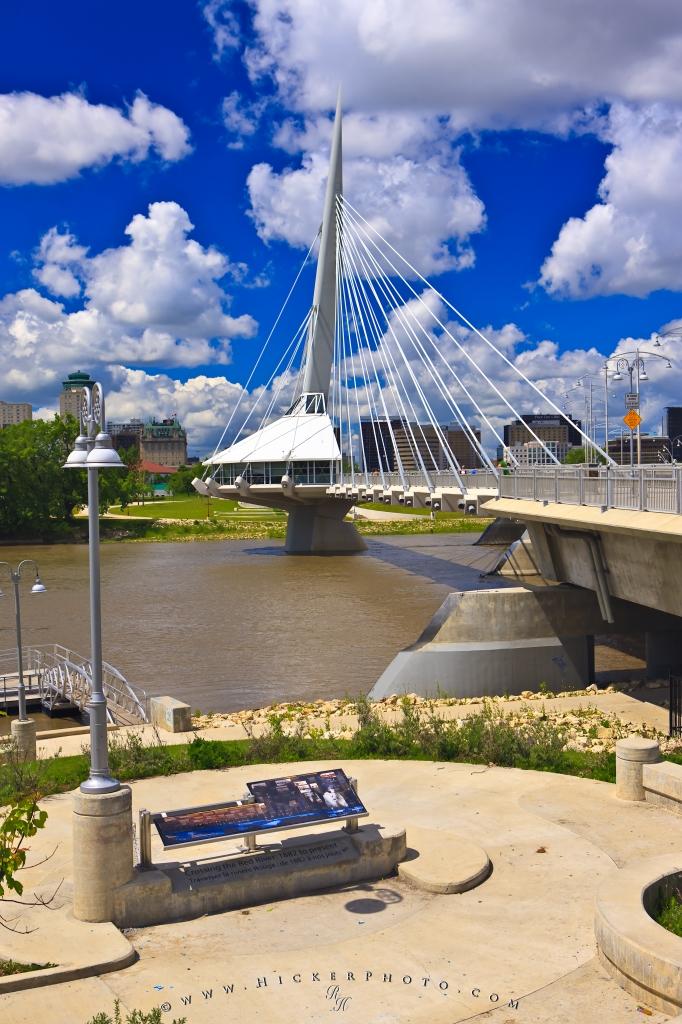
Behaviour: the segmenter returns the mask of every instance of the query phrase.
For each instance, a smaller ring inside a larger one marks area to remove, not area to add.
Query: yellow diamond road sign
[[[635,410],[631,409],[623,418],[624,423],[632,430],[639,426],[642,420],[641,417]]]

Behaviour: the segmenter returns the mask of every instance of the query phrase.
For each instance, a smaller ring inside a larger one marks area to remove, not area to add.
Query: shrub
[[[189,762],[192,769],[215,769],[225,767],[229,762],[229,751],[223,742],[212,740],[207,740],[200,737],[194,737],[187,747]]]
[[[131,730],[124,733],[112,733],[109,738],[109,761],[112,772],[118,779],[125,780],[172,774],[189,769],[188,761],[182,749],[169,748],[164,743],[155,729],[152,735],[151,742],[145,743],[141,732]]]
[[[663,902],[660,908],[656,919],[660,925],[677,935],[682,937],[682,893],[678,888],[675,893],[670,896],[668,900]]]

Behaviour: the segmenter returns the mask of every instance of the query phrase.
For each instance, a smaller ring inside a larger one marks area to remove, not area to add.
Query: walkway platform
[[[361,761],[341,763],[357,779],[373,824],[407,827],[408,846],[422,846],[425,863],[460,835],[487,853],[493,872],[471,890],[457,894],[425,892],[397,876],[332,892],[127,933],[124,938],[140,958],[126,969],[110,971],[110,926],[92,926],[88,950],[94,972],[100,960],[108,974],[0,995],[2,1024],[81,1024],[119,998],[124,1008],[162,1006],[164,1019],[186,1016],[189,1024],[251,1019],[276,1024],[326,1021],[336,1005],[347,1024],[449,1024],[474,1018],[499,1024],[575,1024],[596,1019],[621,1024],[646,1019],[656,1024],[668,1018],[655,1011],[644,1014],[597,963],[593,929],[594,897],[601,883],[631,861],[681,848],[682,820],[653,806],[618,802],[612,785],[549,774],[457,764]],[[67,794],[45,800],[49,825],[33,844],[32,857],[57,849],[53,857],[31,872],[31,883],[41,891],[65,877],[58,899],[62,910],[34,909],[24,919],[37,930],[24,937],[0,933],[0,955],[37,961],[53,956],[63,914],[68,916],[71,850],[71,797]],[[252,767],[139,781],[132,786],[135,809],[212,801],[240,791],[260,770]],[[190,852],[198,860],[222,856],[232,844],[225,843]],[[75,954],[64,946],[63,961]],[[155,849],[154,857],[171,857]]]

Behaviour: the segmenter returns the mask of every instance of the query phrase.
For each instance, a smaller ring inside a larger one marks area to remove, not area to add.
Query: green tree
[[[168,487],[170,492],[173,496],[184,495],[191,495],[196,494],[192,485],[192,481],[197,475],[197,466],[182,466],[169,478]]]
[[[582,464],[587,461],[584,447],[572,447],[568,452],[564,460],[564,464]],[[591,463],[606,464],[606,459],[593,449],[590,459]]]
[[[105,513],[111,505],[120,505],[123,510],[133,501],[137,500],[144,487],[144,476],[140,467],[139,449],[132,447],[119,449],[118,453],[125,465],[125,469],[100,474],[100,511]]]
[[[72,447],[79,428],[74,418],[67,416],[64,420],[57,416],[51,421],[28,421],[0,430],[0,538],[22,536],[46,537],[55,532],[55,524],[70,522],[75,508],[87,501],[87,483],[84,474],[62,469]]]
[[[583,447],[572,447],[568,452],[564,460],[564,464],[580,464],[585,463],[585,451]]]

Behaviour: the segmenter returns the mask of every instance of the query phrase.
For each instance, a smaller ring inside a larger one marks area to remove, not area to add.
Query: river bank
[[[220,518],[201,520],[167,520],[161,516],[157,518],[125,517],[118,515],[112,519],[104,515],[100,519],[100,534],[102,542],[171,542],[206,541],[283,540],[286,534],[286,520],[269,518],[230,521]],[[433,520],[427,516],[417,517],[407,516],[401,521],[367,521],[359,517],[354,521],[358,532],[365,536],[398,536],[402,535],[480,533],[493,520],[488,518],[474,518],[442,513]],[[88,536],[87,520],[75,520],[70,524],[62,524],[63,528],[48,537],[0,537],[0,547],[44,545],[87,544]]]

